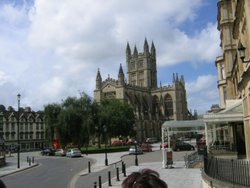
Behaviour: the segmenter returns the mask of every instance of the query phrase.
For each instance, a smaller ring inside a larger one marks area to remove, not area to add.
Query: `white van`
[[[152,138],[147,138],[146,141],[148,143],[157,143],[158,141],[158,139],[154,137]]]

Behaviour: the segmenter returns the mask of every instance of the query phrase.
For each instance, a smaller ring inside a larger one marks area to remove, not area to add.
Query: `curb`
[[[2,175],[0,175],[0,177],[3,177],[13,174],[23,171],[33,168],[34,167],[36,167],[40,164],[38,163],[35,164],[31,166],[29,166],[16,170],[13,171]]]

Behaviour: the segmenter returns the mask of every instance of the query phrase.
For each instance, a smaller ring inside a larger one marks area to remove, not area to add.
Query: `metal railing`
[[[194,165],[203,160],[203,156],[198,154],[198,152],[195,152],[189,155],[186,154],[184,157],[185,165],[186,168],[190,168],[194,167]]]
[[[245,160],[231,159],[223,159],[212,157],[210,157],[204,156],[204,172],[209,176],[215,179],[217,179],[223,181],[228,182],[234,185],[240,185],[250,187],[250,161]]]

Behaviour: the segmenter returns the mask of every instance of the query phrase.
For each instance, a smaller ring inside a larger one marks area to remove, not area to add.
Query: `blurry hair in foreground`
[[[6,188],[6,186],[2,180],[0,178],[0,188]]]
[[[122,184],[122,188],[167,188],[167,183],[160,179],[159,173],[153,170],[149,169],[143,169],[139,171],[131,173],[123,182]]]

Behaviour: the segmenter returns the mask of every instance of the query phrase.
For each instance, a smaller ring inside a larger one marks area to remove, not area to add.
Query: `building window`
[[[23,137],[23,133],[20,133],[20,138],[22,141]]]
[[[223,81],[226,77],[225,76],[225,71],[224,64],[222,64],[221,67],[221,74]]]
[[[173,116],[173,102],[172,97],[168,94],[167,94],[164,99],[164,106],[165,110],[164,108],[165,112],[163,113],[165,113],[165,117],[168,118],[171,116]]]
[[[15,123],[12,123],[11,126],[11,131],[15,131]]]
[[[226,102],[227,98],[227,91],[226,87],[223,87],[223,92],[224,102]]]
[[[9,124],[7,122],[6,127],[6,131],[9,131]]]
[[[9,134],[6,134],[5,136],[5,140],[9,140]]]
[[[44,133],[42,131],[41,135],[41,139],[44,139]]]

